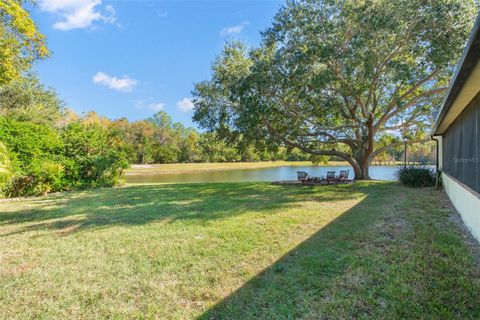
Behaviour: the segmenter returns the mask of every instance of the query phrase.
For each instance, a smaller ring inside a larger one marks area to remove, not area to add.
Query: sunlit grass
[[[0,316],[7,319],[26,318],[91,319],[95,318],[218,319],[250,319],[331,318],[453,317],[472,318],[479,316],[480,283],[479,270],[458,226],[450,219],[451,211],[446,208],[441,194],[434,190],[411,190],[386,181],[327,187],[289,187],[258,183],[155,185],[67,193],[25,200],[0,202]]]

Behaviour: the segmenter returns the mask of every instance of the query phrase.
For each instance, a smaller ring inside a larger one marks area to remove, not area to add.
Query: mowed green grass
[[[480,267],[475,258],[479,247],[468,239],[441,192],[431,189],[409,189],[390,182],[365,182],[351,185],[313,187],[281,186],[264,183],[200,184],[132,186],[123,188],[66,193],[24,200],[0,202],[0,318],[5,319],[357,319],[446,319],[480,319]]]

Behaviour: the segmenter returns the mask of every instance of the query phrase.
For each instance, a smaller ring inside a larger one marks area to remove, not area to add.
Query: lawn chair
[[[349,172],[349,170],[341,170],[339,175],[337,179],[339,182],[343,182],[347,180],[348,180]]]
[[[297,171],[297,175],[298,181],[302,183],[306,183],[307,182],[309,177],[307,172],[301,171]]]
[[[327,178],[326,176],[327,183],[334,182],[336,181],[335,175],[335,171],[330,171],[328,172],[327,173]]]

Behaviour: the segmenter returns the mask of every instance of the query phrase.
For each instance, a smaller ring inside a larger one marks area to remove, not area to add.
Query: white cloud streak
[[[66,31],[74,29],[81,29],[91,27],[95,21],[101,21],[105,23],[112,24],[116,21],[116,15],[114,7],[111,5],[103,6],[104,11],[102,14],[102,0],[39,0],[39,6],[41,10],[55,15],[58,21],[54,23],[53,27],[59,30]]]
[[[194,109],[194,105],[190,98],[184,98],[176,103],[177,108],[181,111],[184,112],[188,112],[193,110]]]
[[[224,28],[220,33],[221,36],[226,36],[228,35],[241,33],[245,27],[249,25],[251,23],[248,21],[244,21],[238,25],[233,26]]]
[[[134,100],[134,104],[135,108],[140,110],[145,109],[147,109],[156,112],[163,110],[165,109],[166,104],[162,102],[153,102],[153,97],[147,98],[149,99]]]
[[[134,79],[132,79],[127,76],[123,76],[122,78],[113,77],[103,72],[98,72],[92,77],[92,81],[96,84],[108,87],[110,89],[122,92],[131,92],[138,82]]]
[[[165,106],[165,103],[159,102],[161,103],[151,103],[146,106],[146,108],[156,112],[163,110]]]

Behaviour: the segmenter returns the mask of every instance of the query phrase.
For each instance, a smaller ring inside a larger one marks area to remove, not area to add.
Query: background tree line
[[[278,149],[259,152],[240,136],[220,141],[216,133],[201,133],[173,121],[165,112],[159,112],[146,120],[130,122],[126,119],[112,120],[98,115],[94,112],[78,115],[68,109],[53,89],[47,88],[30,72],[32,64],[37,60],[49,57],[50,52],[46,44],[46,38],[38,29],[28,11],[23,8],[25,0],[1,0],[0,5],[0,194],[11,196],[42,194],[54,191],[101,186],[112,186],[121,182],[124,169],[131,163],[145,164],[150,163],[242,161],[275,160],[304,160],[309,158],[296,150]]]
[[[271,148],[265,146],[260,149],[239,135],[226,140],[215,132],[200,132],[176,122],[165,112],[161,110],[146,120],[130,121],[125,118],[114,120],[99,115],[94,111],[79,115],[67,108],[53,89],[46,88],[34,75],[30,74],[0,86],[0,132],[1,152],[2,192],[8,196],[15,196],[46,193],[56,191],[82,188],[111,186],[122,183],[122,172],[132,164],[203,162],[233,162],[272,161],[276,160],[326,162],[330,158],[314,157],[296,148],[277,147]],[[433,149],[427,146],[411,149],[409,158],[416,161],[429,160],[433,157]],[[403,159],[403,148],[397,148],[377,160],[385,162]]]
[[[131,164],[171,163],[186,162],[239,162],[286,160],[309,160],[310,156],[296,149],[278,148],[260,151],[240,136],[227,141],[219,138],[217,133],[202,133],[176,122],[165,112],[161,111],[144,120],[130,121],[125,118],[114,120],[99,115],[94,111],[79,115],[67,108],[54,90],[47,88],[31,73],[0,85],[0,166],[1,190],[4,196],[15,196],[41,194],[57,191],[93,187],[107,187],[122,183],[124,170]]]

